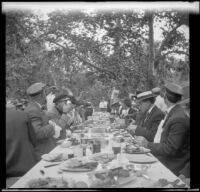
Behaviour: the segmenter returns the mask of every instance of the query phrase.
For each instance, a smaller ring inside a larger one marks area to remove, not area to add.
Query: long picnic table
[[[88,184],[89,187],[90,183],[89,178],[87,172],[66,172],[60,173],[59,170],[59,165],[53,166],[47,168],[43,167],[54,163],[48,162],[46,161],[41,159],[38,163],[23,176],[14,184],[9,188],[26,188],[26,185],[29,180],[36,178],[36,179],[41,178],[50,177],[59,178],[63,177],[67,180],[83,181]],[[184,184],[182,180],[181,180],[167,168],[155,157],[151,154],[149,154],[157,160],[155,163],[150,164],[150,168],[148,170],[145,174],[147,178],[142,177],[138,177],[134,180],[131,182],[127,184],[122,186],[124,188],[149,188],[154,187],[152,183],[157,181],[162,178],[172,182],[178,179],[180,180],[178,184]],[[59,144],[58,146],[54,148],[51,152],[52,153],[57,153],[59,152],[63,153],[67,153],[71,150],[68,148],[62,148]],[[107,146],[101,150],[101,153],[106,153],[110,152],[108,146]],[[106,125],[108,125],[108,122],[105,122]],[[134,155],[138,155],[136,154],[131,154]],[[111,132],[110,135],[111,137]]]

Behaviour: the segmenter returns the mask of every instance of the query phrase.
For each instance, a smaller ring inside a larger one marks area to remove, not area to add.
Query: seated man
[[[85,120],[88,120],[88,117],[91,116],[92,116],[93,112],[93,107],[91,102],[85,102],[83,106],[84,110],[85,110],[84,117]]]
[[[70,100],[69,96],[65,94],[58,94],[53,100],[54,106],[51,110],[47,112],[47,117],[54,122],[59,126],[62,128],[60,135],[56,140],[63,139],[67,138],[66,137],[66,130],[69,129],[70,124],[71,124],[69,116],[68,117],[66,109],[67,107],[67,101]]]
[[[152,142],[156,133],[160,122],[164,117],[164,113],[154,104],[156,95],[154,95],[151,91],[147,91],[147,92],[140,93],[138,96],[138,101],[140,104],[140,111],[143,115],[144,114],[140,120],[139,124],[137,124],[137,127],[134,134],[137,136],[142,136],[146,138],[149,142]]]
[[[127,120],[131,120],[131,119],[135,120],[136,118],[137,111],[136,110],[132,108],[132,104],[130,99],[126,98],[125,100],[124,98],[123,105],[123,109],[121,117],[127,119]]]
[[[37,163],[39,159],[37,158],[35,153],[36,141],[35,133],[32,126],[30,121],[29,121],[28,117],[24,112],[15,110],[16,109],[6,109],[6,168],[7,188],[11,185],[17,180],[12,178],[14,177],[18,177],[22,176],[28,171]]]
[[[150,149],[153,155],[154,155],[167,167],[175,174],[178,176],[180,171],[185,165],[188,161],[190,156],[189,155],[190,147],[189,142],[190,138],[189,123],[189,119],[185,113],[183,109],[178,103],[181,99],[182,95],[182,90],[180,86],[176,84],[172,83],[165,84],[165,94],[164,98],[168,109],[164,119],[159,126],[153,142],[149,142],[143,137],[137,138],[138,144],[145,147]]]
[[[39,158],[44,154],[48,153],[56,146],[53,137],[55,135],[56,127],[52,125],[49,124],[49,122],[48,118],[42,108],[42,105],[46,104],[45,85],[46,84],[40,83],[34,83],[34,84],[30,86],[27,90],[27,94],[29,95],[31,100],[25,110],[26,114],[27,113],[30,120],[34,129],[36,136],[37,145],[36,148],[36,152],[39,157]]]

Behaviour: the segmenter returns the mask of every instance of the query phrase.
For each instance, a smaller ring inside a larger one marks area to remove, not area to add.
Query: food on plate
[[[46,161],[54,162],[61,161],[68,159],[68,155],[67,154],[59,153],[48,153],[50,154],[46,154],[42,155],[42,159]]]
[[[76,182],[74,187],[77,188],[88,188],[87,182],[86,184],[84,181],[79,181],[77,182]]]
[[[143,147],[141,147],[136,144],[135,145],[133,144],[127,144],[124,149],[125,152],[130,154],[137,153],[146,153],[150,152],[150,150]]]
[[[123,167],[119,167],[114,169],[109,169],[100,171],[96,171],[93,175],[93,178],[91,175],[90,179],[92,180],[92,187],[116,187],[122,185],[123,185],[132,181],[136,179],[136,176],[127,169],[124,169]]]
[[[99,153],[101,154],[97,154],[92,157],[92,160],[97,161],[101,163],[107,163],[111,161],[117,157],[113,154],[103,153]]]
[[[60,168],[63,170],[70,171],[90,171],[94,169],[98,166],[98,162],[89,160],[78,159],[74,158],[75,159],[71,159],[63,163]]]
[[[60,145],[60,147],[65,148],[67,148],[71,146],[72,145],[72,141],[63,141]]]
[[[69,183],[61,177],[62,178],[58,178],[46,177],[47,178],[43,178],[31,179],[31,180],[27,182],[26,187],[29,188],[67,188],[69,187]]]

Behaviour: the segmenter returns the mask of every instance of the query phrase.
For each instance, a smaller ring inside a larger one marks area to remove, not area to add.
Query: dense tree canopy
[[[179,76],[181,81],[187,80],[189,73],[189,44],[188,40],[180,29],[183,26],[188,27],[188,14],[171,11],[167,11],[147,12],[142,10],[137,12],[121,12],[117,11],[105,12],[97,12],[89,13],[85,11],[68,11],[64,12],[58,11],[52,12],[45,18],[29,11],[25,12],[19,11],[6,13],[6,83],[11,89],[10,95],[15,94],[24,95],[27,87],[34,82],[40,81],[60,87],[65,86],[70,88],[77,96],[84,91],[83,97],[91,97],[96,104],[102,95],[109,97],[111,87],[115,86],[121,90],[121,97],[126,96],[130,92],[136,89],[146,90],[163,83],[166,80]],[[163,40],[160,42],[154,41],[154,27],[155,22],[162,22]],[[175,58],[173,54],[185,55],[185,59],[181,61]],[[17,89],[24,90],[20,93]]]

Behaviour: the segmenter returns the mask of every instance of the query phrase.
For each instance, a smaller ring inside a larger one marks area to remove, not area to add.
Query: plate
[[[45,154],[41,156],[42,159],[49,162],[60,162],[68,159],[68,155],[67,154],[59,153],[48,153],[50,154]]]
[[[109,162],[116,158],[117,157],[113,154],[105,153],[98,153],[100,154],[95,154],[91,159],[98,162],[108,163]]]
[[[127,154],[126,156],[129,161],[130,162],[140,164],[147,164],[156,163],[158,160],[153,157],[149,156],[148,156],[145,154],[141,154],[133,155]]]

